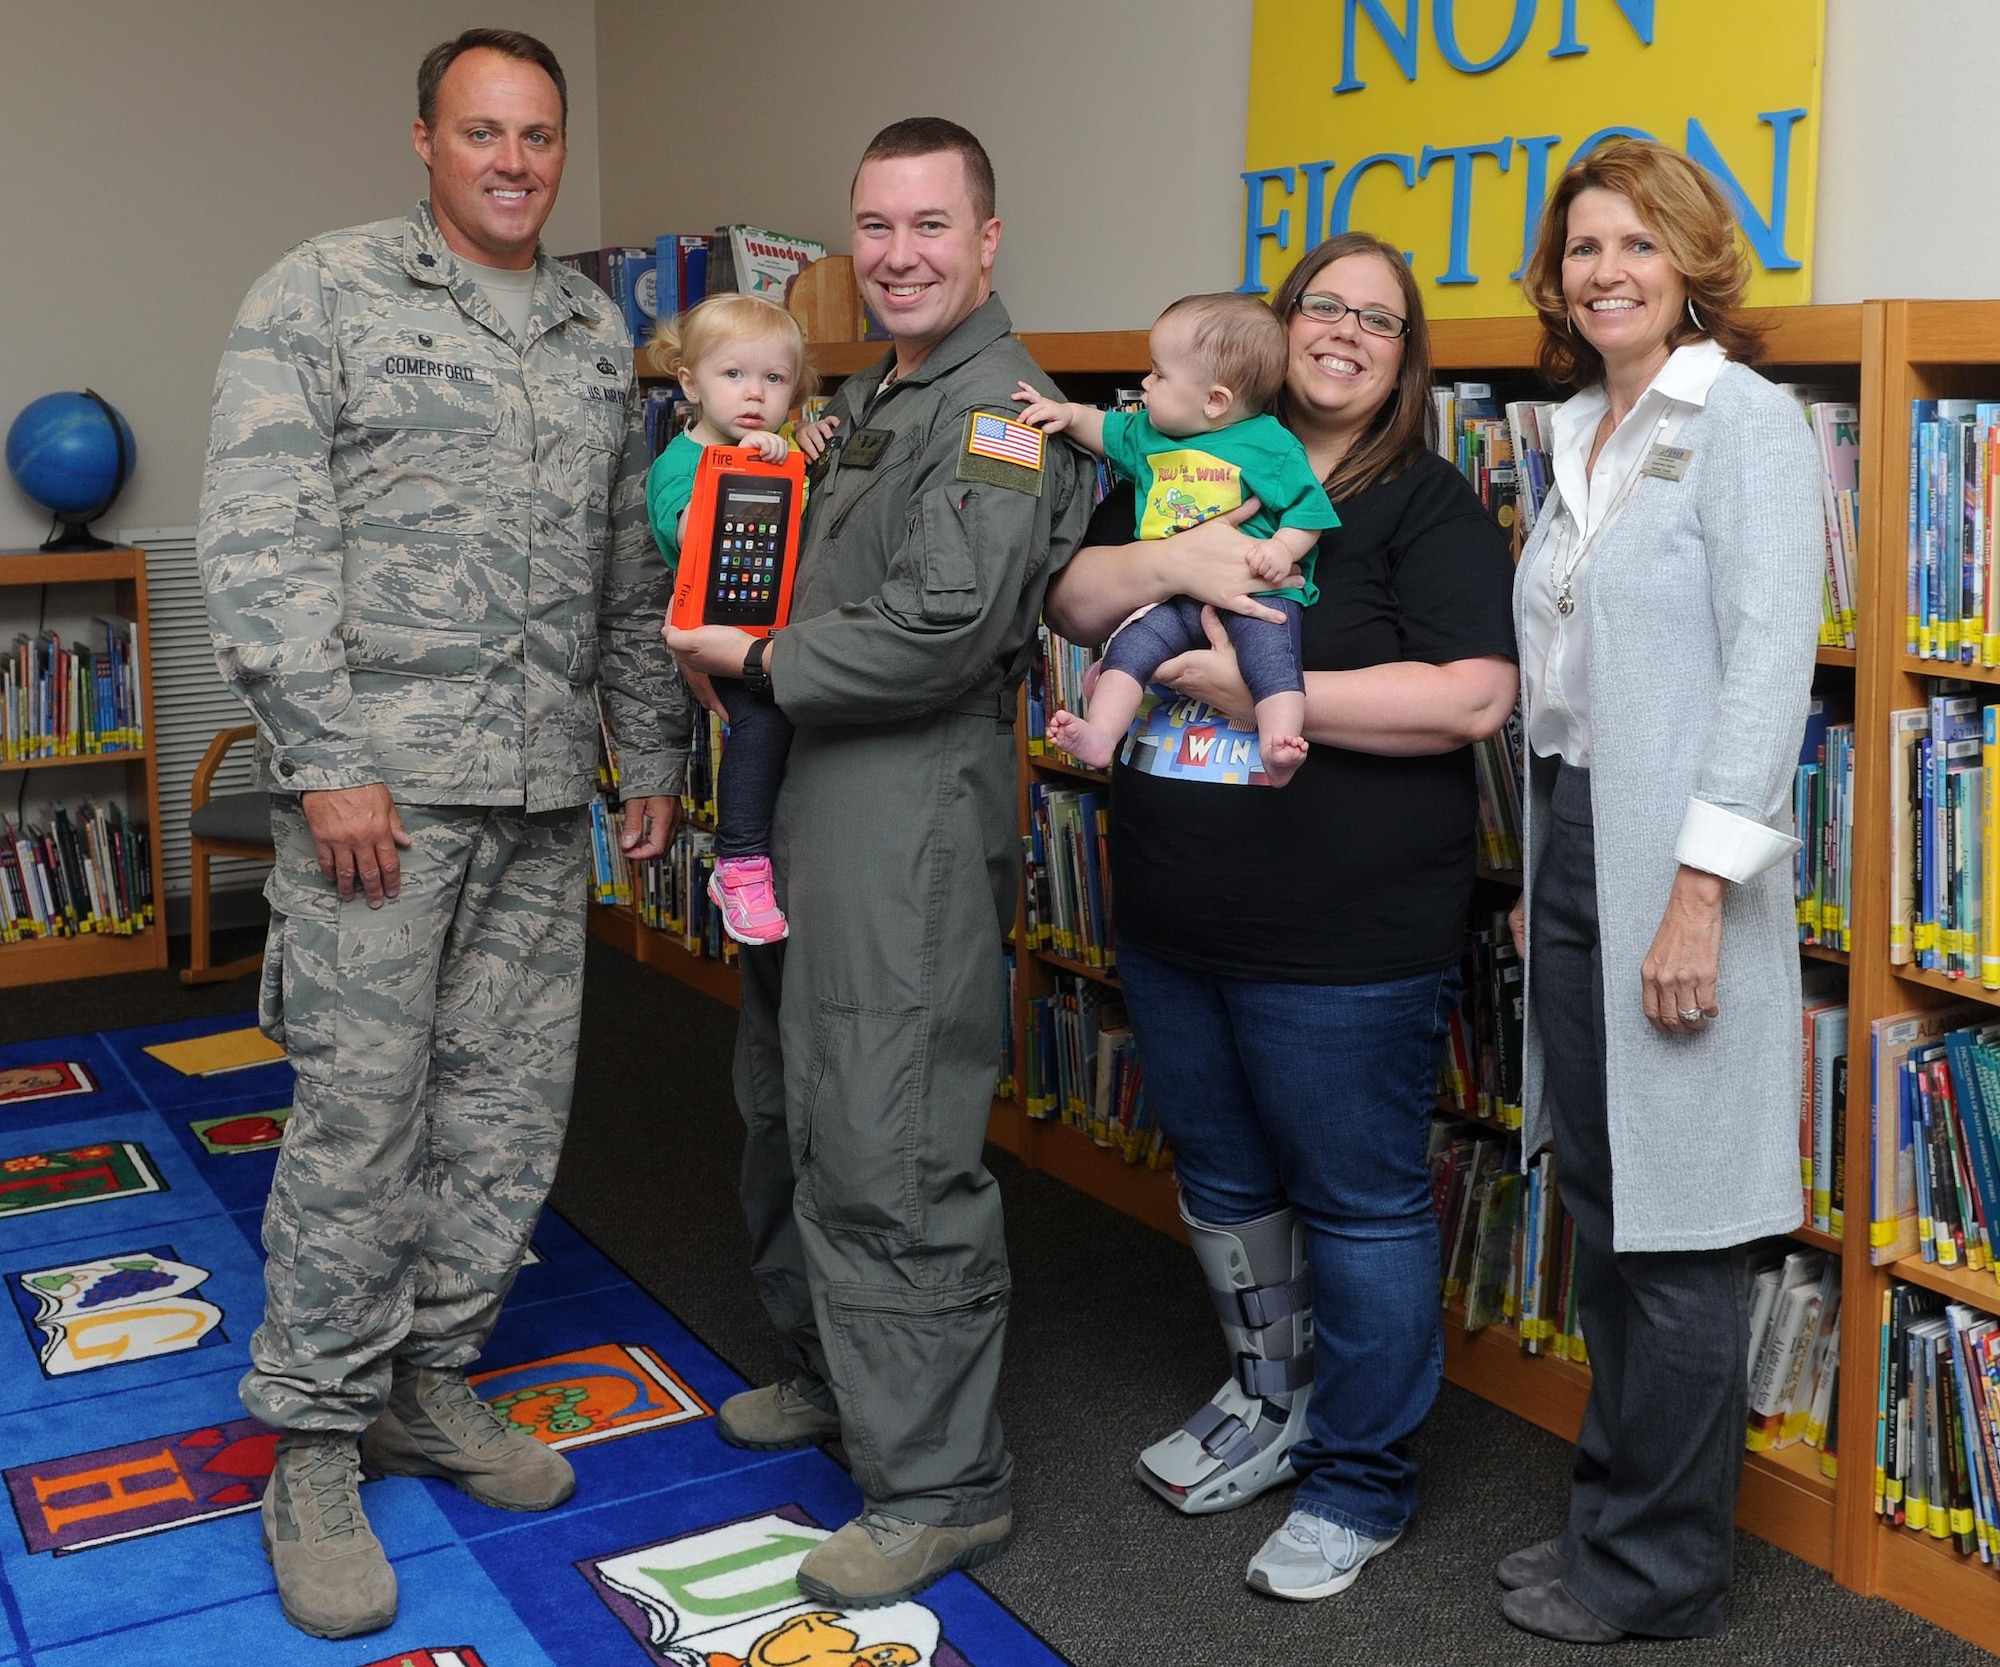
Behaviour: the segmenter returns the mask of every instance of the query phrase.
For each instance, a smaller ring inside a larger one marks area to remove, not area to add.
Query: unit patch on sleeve
[[[977,411],[968,414],[964,446],[958,460],[957,479],[1005,487],[1039,497],[1042,491],[1045,436],[1038,429],[1003,416]]]

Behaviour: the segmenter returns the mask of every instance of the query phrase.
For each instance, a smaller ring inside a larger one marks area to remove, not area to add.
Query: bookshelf
[[[0,616],[9,621],[8,641],[25,612],[64,620],[72,612],[106,611],[85,597],[76,611],[64,605],[76,587],[109,588],[111,613],[137,623],[141,700],[148,747],[131,751],[0,763],[0,807],[10,812],[32,798],[115,798],[137,822],[142,816],[149,835],[152,891],[156,911],[164,911],[163,860],[153,702],[150,635],[144,552],[135,548],[58,554],[0,553]],[[32,939],[0,946],[0,988],[135,971],[165,969],[168,956],[163,914],[157,914],[153,925],[127,936],[101,935]],[[27,598],[30,591],[40,591],[41,602]]]
[[[1903,654],[1909,399],[2000,392],[2000,302],[1889,302],[1766,310],[1755,315],[1767,328],[1763,367],[1778,380],[1831,383],[1859,395],[1863,435],[1857,649],[1820,649],[1818,687],[1852,699],[1857,738],[1852,953],[1804,947],[1803,955],[1848,966],[1851,1050],[1860,1050],[1875,1018],[1969,999],[2000,1007],[2000,993],[1888,962],[1889,710],[1919,703],[1943,668]],[[1871,1508],[1880,1303],[1889,1283],[1900,1278],[2000,1314],[2000,1279],[1911,1260],[1878,1267],[1870,1261],[1867,1176],[1872,1108],[1865,1090],[1850,1094],[1846,1130],[1851,1182],[1842,1238],[1802,1228],[1798,1241],[1841,1254],[1843,1310],[1838,1480],[1822,1475],[1816,1450],[1797,1447],[1746,1455],[1738,1524],[1826,1570],[1844,1587],[1889,1600],[1991,1651],[2000,1651],[2000,1574],[1921,1535],[1883,1525]],[[1575,1438],[1588,1388],[1588,1368],[1524,1352],[1507,1326],[1466,1333],[1460,1315],[1444,1316],[1447,1379],[1566,1439]],[[1027,1120],[1014,1101],[996,1103],[992,1137],[1048,1173],[1171,1233],[1179,1230],[1171,1174],[1131,1169],[1069,1128]],[[1431,327],[1438,380],[1488,380],[1504,398],[1534,393],[1535,320],[1436,320]],[[1145,331],[1023,335],[1035,358],[1077,398],[1137,376],[1147,363]],[[832,343],[813,350],[819,372],[831,381],[875,363],[885,343]],[[1029,985],[1056,972],[1095,972],[1034,951],[1023,955],[1014,1015],[1018,1052]],[[1021,737],[1024,827],[1027,779],[1095,779],[1058,759],[1030,756]],[[1958,668],[1952,675],[2000,686],[2000,669]],[[1493,870],[1484,879],[1518,886],[1519,874]]]

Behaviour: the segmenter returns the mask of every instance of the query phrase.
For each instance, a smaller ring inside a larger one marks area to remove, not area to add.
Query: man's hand
[[[315,842],[319,866],[324,877],[336,884],[341,901],[352,900],[358,885],[371,909],[399,896],[401,876],[399,849],[411,846],[387,786],[377,783],[364,786],[300,793],[300,804]]]
[[[1048,433],[1059,433],[1073,425],[1074,409],[1070,403],[1047,399],[1025,381],[1021,381],[1011,399],[1025,408],[1018,414],[1021,422],[1037,427]]]
[[[790,449],[790,443],[783,435],[768,431],[751,431],[744,434],[737,442],[738,446],[755,451],[760,460],[767,463],[778,463],[783,461]]]
[[[621,851],[632,861],[642,861],[662,855],[666,849],[678,818],[680,807],[678,799],[670,796],[658,795],[637,799],[628,799],[623,802],[623,823],[619,837]]]
[[[712,677],[740,678],[747,653],[755,638],[739,629],[722,625],[705,625],[688,629],[678,629],[669,624],[663,628],[663,639],[678,661],[684,674],[699,673]]]
[[[830,440],[840,421],[837,416],[825,416],[809,424],[800,425],[795,428],[796,442],[808,463],[816,462],[826,450]]]

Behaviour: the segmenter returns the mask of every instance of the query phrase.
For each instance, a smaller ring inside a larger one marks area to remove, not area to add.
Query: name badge
[[[894,431],[881,428],[866,428],[855,432],[847,440],[841,451],[841,460],[844,467],[871,469],[877,465],[895,436]]]
[[[1649,450],[1641,466],[1641,474],[1648,476],[1676,482],[1682,479],[1692,459],[1692,449],[1655,443]]]

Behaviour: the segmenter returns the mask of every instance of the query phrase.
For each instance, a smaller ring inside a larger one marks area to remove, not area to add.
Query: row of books
[[[1024,840],[1026,916],[1029,944],[1098,970],[1112,971],[1116,963],[1108,850],[1108,790],[1058,787],[1036,779],[1028,784],[1029,831]]]
[[[1164,1133],[1149,1115],[1136,1045],[1119,995],[1106,987],[1075,975],[1057,974],[1050,995],[1029,999],[1026,1012],[1025,1046],[1020,1085],[1026,1115],[1076,1128],[1101,1147],[1117,1151],[1126,1163],[1151,1168],[1165,1167],[1172,1160]]]
[[[1822,613],[1820,641],[1823,646],[1854,648],[1858,612],[1860,424],[1859,407],[1840,398],[1837,391],[1802,385],[1780,385],[1787,387],[1804,411],[1813,432],[1821,465],[1820,478],[1825,525],[1825,571],[1821,587]]]
[[[1852,722],[1833,721],[1825,700],[1812,699],[1794,780],[1793,810],[1801,847],[1794,860],[1799,942],[1847,951],[1852,945],[1853,827],[1855,736]]]
[[[1019,965],[1011,943],[1003,951],[1006,997],[1001,1014],[1000,1064],[995,1092],[997,1098],[1012,1099],[1019,1093],[1013,1017],[1018,996]]]
[[[1445,1116],[1433,1121],[1429,1151],[1432,1199],[1438,1222],[1443,1302],[1459,1312],[1465,1330],[1476,1331],[1498,1322],[1515,1326],[1523,1351],[1582,1362],[1588,1359],[1578,1319],[1574,1282],[1575,1230],[1555,1184],[1552,1153],[1545,1151],[1522,1173],[1517,1136],[1500,1137]]]
[[[1542,506],[1553,480],[1551,461],[1553,403],[1530,401],[1497,404],[1489,384],[1464,382],[1432,389],[1432,413],[1437,451],[1461,470],[1489,512],[1514,538],[1517,555]]]
[[[1936,1293],[1898,1282],[1884,1292],[1881,1311],[1873,1499],[1875,1513],[1894,1526],[1952,1544],[1960,1554],[1990,1565],[2000,1558],[2000,1320]]]
[[[1475,744],[1473,749],[1478,791],[1478,860],[1482,868],[1519,871],[1523,863],[1523,830],[1522,788],[1525,772],[1525,753],[1518,709],[1501,730]]]
[[[122,805],[85,802],[73,812],[61,804],[50,808],[46,822],[25,821],[9,813],[0,824],[0,944],[43,938],[89,935],[129,935],[151,925],[156,915],[148,831],[130,822]]]
[[[1084,679],[1096,655],[1089,649],[1065,640],[1044,624],[1038,628],[1038,648],[1030,667],[1026,690],[1027,708],[1026,729],[1030,756],[1068,761],[1069,755],[1058,752],[1046,738],[1047,720],[1057,711],[1083,712],[1088,705],[1083,691]]]
[[[1996,1223],[2000,1223],[2000,1024],[1988,1013],[1962,1011],[1928,1016],[1928,1023],[1887,1027],[1878,1022],[1878,1053],[1882,1032],[1888,1030],[1891,1059],[1886,1071],[1878,1064],[1876,1120],[1894,1125],[1894,1188],[1906,1194],[1918,1253],[1929,1263],[2000,1272],[1995,1259]],[[1905,1199],[1894,1198],[1898,1217]],[[1924,1034],[1898,1035],[1914,1027]]]
[[[1836,1469],[1841,1271],[1839,1258],[1815,1250],[1791,1248],[1780,1242],[1760,1247],[1750,1255],[1751,1301],[1747,1370],[1750,1396],[1745,1446],[1756,1451],[1786,1448],[1800,1442],[1822,1451],[1821,1470],[1831,1477]]]
[[[1926,707],[1891,711],[1891,872],[1890,959],[1957,978],[1976,979],[1986,988],[2000,988],[2000,705],[1987,705],[1961,685],[1944,681]]]
[[[1844,1233],[1846,1160],[1845,1129],[1848,1094],[1848,1040],[1849,1012],[1844,991],[1845,977],[1840,970],[1818,962],[1802,969],[1801,1036],[1802,1065],[1799,1124],[1799,1139],[1802,1210],[1810,1225],[1837,1238]]]
[[[792,277],[828,252],[821,243],[739,224],[700,234],[661,234],[651,246],[615,246],[558,257],[562,262],[590,279],[620,308],[635,346],[648,344],[660,320],[670,320],[711,294],[735,292],[764,295],[783,304]]]
[[[1494,912],[1472,924],[1462,962],[1460,1000],[1450,1017],[1440,1068],[1439,1108],[1505,1129],[1518,1129],[1522,1121],[1522,1075],[1524,1006],[1523,971],[1504,912]]]
[[[16,635],[12,651],[0,660],[0,761],[13,762],[54,757],[77,757],[141,749],[145,744],[136,623],[96,619],[91,640],[72,639],[67,645],[56,630]]]
[[[2000,664],[2000,584],[1996,584],[1996,547],[2000,547],[1994,484],[2000,463],[2000,403],[1963,399],[1912,401],[1907,536],[1905,648],[1920,658],[1988,667]]]

